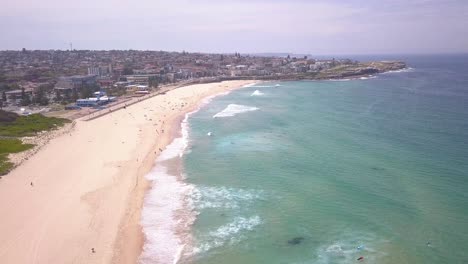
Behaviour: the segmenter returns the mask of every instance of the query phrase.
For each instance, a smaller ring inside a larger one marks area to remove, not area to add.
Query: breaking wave
[[[383,74],[399,73],[406,72],[410,72],[414,70],[414,68],[410,67],[406,67],[408,68],[404,68],[399,70],[393,70],[382,73]]]
[[[261,92],[262,91],[256,90],[250,95],[253,96],[260,96],[265,94]]]
[[[377,250],[387,241],[380,240],[369,234],[358,234],[353,232],[343,235],[334,241],[329,242],[324,244],[317,249],[317,260],[315,263],[319,264],[340,263],[355,263],[357,258],[364,255],[364,260],[369,263],[379,263],[379,259],[386,255],[385,252]]]
[[[193,249],[193,253],[197,254],[206,252],[215,248],[221,247],[225,245],[233,245],[243,240],[243,234],[249,231],[254,230],[256,226],[260,225],[262,222],[260,216],[253,216],[249,218],[241,217],[237,217],[231,222],[225,225],[221,226],[215,230],[209,232],[206,236],[202,238],[203,242]]]
[[[226,208],[231,209],[243,207],[249,203],[255,200],[259,200],[264,199],[265,195],[263,191],[259,190],[249,190],[233,188],[221,187],[198,187],[191,190],[190,196],[191,202],[194,208],[198,209],[215,208]]]
[[[257,110],[260,108],[254,107],[241,105],[233,104],[229,104],[224,110],[214,115],[213,118],[222,117],[231,117],[236,115],[240,113],[248,112]]]
[[[363,80],[374,79],[378,77],[372,75],[371,76],[365,77],[361,77],[358,79]]]

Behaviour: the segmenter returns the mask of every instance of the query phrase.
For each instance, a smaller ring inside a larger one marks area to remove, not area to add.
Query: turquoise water
[[[194,188],[190,196],[197,216],[191,230],[193,244],[180,263],[356,263],[359,256],[364,256],[364,263],[468,263],[468,56],[456,57],[414,57],[406,59],[412,68],[404,72],[381,74],[372,79],[344,81],[311,81],[264,83],[241,89],[216,99],[189,117],[189,148],[183,158],[185,181]]]

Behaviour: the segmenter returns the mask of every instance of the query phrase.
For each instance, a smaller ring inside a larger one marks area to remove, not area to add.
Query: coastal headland
[[[0,180],[0,213],[1,217],[0,234],[0,263],[136,263],[141,250],[144,239],[139,222],[144,194],[149,185],[144,177],[154,165],[156,158],[179,132],[181,121],[185,113],[195,110],[204,98],[238,88],[253,82],[248,80],[200,84],[178,88],[125,107],[94,119],[89,120],[85,117],[77,119],[72,130],[59,135],[44,146],[35,154]]]

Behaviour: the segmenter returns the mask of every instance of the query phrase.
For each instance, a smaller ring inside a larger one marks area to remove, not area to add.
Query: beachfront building
[[[109,89],[113,87],[114,81],[111,79],[106,77],[102,77],[97,79],[97,83],[101,89]]]
[[[6,103],[13,104],[19,104],[23,98],[23,90],[19,89],[15,90],[7,91],[5,92],[6,98]],[[27,98],[32,98],[33,94],[33,89],[24,89],[24,96],[29,97]]]
[[[159,75],[155,74],[142,74],[140,75],[126,75],[125,77],[127,82],[132,82],[139,85],[147,85],[149,86],[153,81],[157,81],[159,77]]]
[[[128,85],[125,87],[127,91],[149,91],[150,89],[148,85],[144,85],[130,84],[132,85]]]
[[[79,90],[86,86],[92,86],[96,85],[96,79],[97,79],[95,75],[75,75],[77,76],[64,77],[60,77],[57,82],[54,88],[55,90],[64,91]]]
[[[103,95],[105,96],[101,96],[83,99],[78,99],[76,102],[76,106],[83,107],[94,107],[104,105],[109,103],[113,101],[115,101],[116,97],[110,97]]]
[[[98,98],[88,98],[86,99],[79,99],[76,101],[76,105],[82,107],[92,107],[100,105],[98,103]]]

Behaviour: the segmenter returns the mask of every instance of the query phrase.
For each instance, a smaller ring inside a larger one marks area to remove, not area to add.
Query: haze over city
[[[109,50],[116,49],[157,50],[224,53],[229,52],[255,53],[268,52],[287,52],[311,54],[366,54],[411,53],[468,53],[468,1],[451,0],[447,1],[424,0],[410,1],[367,1],[363,0],[341,1],[305,1],[301,0],[285,1],[280,0],[198,1],[179,0],[171,1],[96,1],[86,0],[70,3],[65,1],[53,0],[35,1],[31,0],[3,1],[0,13],[0,33],[2,37],[0,49],[69,49],[72,42],[75,49]]]

